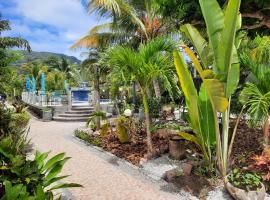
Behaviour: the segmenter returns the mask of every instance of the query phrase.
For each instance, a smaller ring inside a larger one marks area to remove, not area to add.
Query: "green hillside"
[[[67,59],[71,64],[76,63],[78,64],[82,62],[74,56],[68,56],[64,54],[55,53],[49,52],[37,52],[33,51],[29,53],[30,52],[20,50],[16,51],[19,52],[22,56],[22,58],[13,63],[13,65],[18,66],[19,66],[25,63],[32,62],[41,62],[48,59],[48,58],[53,56],[54,57],[62,58],[63,57]]]

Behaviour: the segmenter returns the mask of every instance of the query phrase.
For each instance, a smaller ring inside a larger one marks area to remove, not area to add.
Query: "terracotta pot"
[[[263,187],[257,191],[246,191],[242,189],[236,187],[231,184],[228,180],[227,175],[224,182],[225,186],[225,187],[231,196],[236,200],[264,200],[265,198],[266,192],[265,187],[262,183],[261,185]]]
[[[172,136],[169,141],[169,153],[172,158],[178,160],[183,159],[185,156],[185,140],[179,136]]]

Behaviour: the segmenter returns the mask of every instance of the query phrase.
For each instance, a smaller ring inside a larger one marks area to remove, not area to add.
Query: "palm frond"
[[[246,87],[243,89],[240,95],[240,100],[242,104],[246,107],[247,107],[247,113],[249,114],[250,120],[249,118],[249,123],[251,126],[262,125],[268,117],[268,114],[270,106],[270,92],[264,93],[258,88],[258,86],[252,83],[247,83]]]

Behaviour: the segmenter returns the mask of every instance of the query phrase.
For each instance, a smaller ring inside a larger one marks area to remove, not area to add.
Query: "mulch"
[[[245,121],[240,121],[237,131],[237,132],[235,140],[233,147],[232,156],[233,160],[232,163],[234,167],[238,167],[240,168],[249,166],[253,161],[252,162],[252,157],[255,155],[260,155],[263,149],[263,143],[262,145],[263,140],[263,134],[262,129],[258,128],[250,128]]]
[[[147,151],[146,132],[137,133],[133,134],[132,138],[136,138],[127,143],[121,143],[114,132],[103,138],[102,137],[101,147],[105,150],[110,152],[115,155],[128,161],[137,166],[139,165],[141,158],[145,158]],[[156,156],[158,156],[162,154],[167,153],[169,149],[168,144],[168,138],[160,138],[158,134],[153,134],[152,137],[154,151],[156,152]]]

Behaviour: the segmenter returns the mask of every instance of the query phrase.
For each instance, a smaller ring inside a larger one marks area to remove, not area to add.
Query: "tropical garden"
[[[268,0],[201,0],[197,1],[175,0],[114,0],[106,1],[88,0],[85,8],[90,12],[112,21],[97,25],[89,30],[88,34],[74,42],[70,49],[74,51],[84,49],[87,58],[79,64],[73,64],[64,58],[49,57],[38,62],[28,62],[18,68],[10,65],[22,56],[11,47],[19,47],[31,51],[28,41],[18,38],[0,37],[0,91],[17,108],[12,110],[1,104],[0,133],[0,154],[1,160],[0,197],[4,199],[54,199],[52,191],[63,187],[80,187],[75,183],[67,183],[50,186],[66,176],[58,176],[64,164],[69,158],[63,153],[47,159],[48,153],[36,152],[34,160],[28,160],[27,155],[31,150],[31,143],[27,138],[27,127],[30,117],[22,102],[12,100],[23,91],[27,77],[36,79],[38,89],[42,74],[46,74],[47,90],[49,96],[52,92],[65,90],[65,82],[70,86],[77,86],[84,82],[88,82],[92,89],[94,111],[87,120],[85,127],[77,129],[74,134],[88,144],[96,146],[138,166],[165,155],[179,163],[181,167],[165,173],[165,180],[172,183],[179,189],[184,189],[201,199],[206,199],[207,193],[217,186],[224,186],[233,199],[264,199],[270,191],[270,140],[269,125],[270,91],[269,81],[270,69],[270,17],[268,13],[270,4]],[[102,109],[102,99],[111,99],[110,111]],[[8,20],[0,20],[1,31],[10,28]]]

